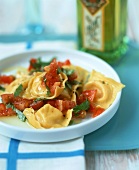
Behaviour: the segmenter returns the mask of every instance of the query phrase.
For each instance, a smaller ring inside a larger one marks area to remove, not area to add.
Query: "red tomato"
[[[1,95],[2,101],[4,104],[12,103],[14,98],[14,95],[12,94],[3,94]]]
[[[31,103],[34,102],[32,100],[21,98],[23,97],[14,97],[14,101],[12,103],[14,106],[15,107],[19,110],[22,111],[26,108],[29,108]]]
[[[49,67],[50,67],[49,71],[45,74],[44,79],[46,79],[46,84],[50,89],[50,90],[53,95],[53,90],[51,90],[52,86],[57,82],[60,82],[60,78],[58,74],[57,73],[58,65],[56,61],[56,59],[54,59],[51,63]]]
[[[105,109],[100,107],[97,107],[93,108],[92,112],[93,112],[92,116],[93,118],[99,115],[105,111]]]
[[[33,58],[30,60],[30,64],[28,68],[28,71],[30,71],[34,68],[33,65],[34,64],[37,62],[37,59]]]
[[[83,91],[81,95],[78,97],[77,102],[79,104],[80,104],[86,100],[87,99],[91,102],[89,103],[93,103],[94,98],[97,92],[97,90],[86,90],[84,91]]]
[[[16,115],[15,111],[12,110],[12,108],[6,108],[6,106],[2,103],[0,103],[0,116],[9,116]]]
[[[35,110],[37,110],[41,108],[44,104],[43,100],[39,100],[41,101],[34,101],[34,102],[30,104],[30,108],[31,107]]]
[[[51,100],[46,102],[48,103],[46,104],[49,104],[54,107],[61,111],[65,111],[66,110],[71,109],[75,106],[75,102],[74,101],[64,100]]]
[[[94,100],[94,98],[97,92],[97,90],[86,90],[81,93],[91,102],[95,101]]]
[[[13,75],[6,76],[8,75],[0,75],[0,84],[9,84],[16,79],[15,78]]]
[[[71,64],[70,60],[67,59],[66,61],[62,62],[58,62],[58,66],[61,67],[65,65],[71,65]]]
[[[5,109],[6,111],[6,106],[2,103],[0,103],[0,112],[4,111]]]

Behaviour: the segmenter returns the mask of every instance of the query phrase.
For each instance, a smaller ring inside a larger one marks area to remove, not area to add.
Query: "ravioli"
[[[61,84],[60,86],[56,86],[54,94],[52,96],[50,95],[46,95],[48,94],[48,90],[44,84],[42,84],[42,82],[43,78],[46,73],[45,72],[41,73],[43,72],[38,72],[34,73],[34,74],[30,80],[28,84],[28,86],[25,91],[23,95],[24,98],[30,99],[43,98],[47,99],[51,99],[55,98],[61,94],[65,87],[65,83],[67,80],[67,76],[65,74],[61,73],[59,75],[61,79]]]
[[[23,113],[27,118],[29,123],[36,128],[55,128],[64,127],[68,126],[70,121],[72,117],[72,109],[69,110],[63,114],[63,113],[49,104],[47,104],[45,105],[36,112],[31,108],[26,108]]]
[[[84,85],[83,90],[97,90],[97,92],[96,96],[94,100],[94,102],[96,106],[100,106],[104,108],[105,109],[106,109],[112,104],[115,99],[117,94],[121,89],[125,87],[122,83],[117,82],[111,78],[106,77],[102,74],[94,70],[93,70],[89,79],[87,83]]]

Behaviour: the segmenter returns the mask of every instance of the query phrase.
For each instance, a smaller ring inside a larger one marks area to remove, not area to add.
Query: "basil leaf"
[[[90,104],[88,100],[85,101],[79,105],[76,105],[73,109],[74,114],[75,113],[79,113],[79,112],[84,110],[88,110],[90,106]]]
[[[66,69],[64,68],[62,69],[63,73],[64,73],[68,76],[72,75],[74,72],[74,70],[72,69]]]
[[[50,96],[51,93],[49,87],[47,86],[46,85],[47,93],[47,94],[45,95]]]
[[[50,65],[50,64],[54,58],[53,57],[50,61],[46,62],[43,62],[40,57],[38,58],[37,59],[36,63],[31,63],[31,64],[33,67],[35,71],[43,71],[43,68],[46,66]]]
[[[5,88],[1,86],[0,85],[0,89],[1,91],[5,91]]]
[[[15,108],[14,110],[17,114],[18,118],[22,121],[25,122],[26,118],[24,114],[19,110]]]
[[[15,89],[14,96],[19,96],[19,95],[23,90],[23,85],[21,83],[16,90]]]
[[[60,74],[62,71],[60,67],[58,67],[57,72],[57,74]]]
[[[9,103],[9,104],[6,105],[7,108],[12,108],[16,113],[18,117],[21,121],[25,122],[26,118],[24,114],[19,110],[13,106],[13,105]]]
[[[65,83],[66,87],[70,89],[71,91],[72,89],[72,85],[69,81],[65,81],[67,82]]]
[[[74,124],[74,120],[70,120],[69,125],[69,126]]]

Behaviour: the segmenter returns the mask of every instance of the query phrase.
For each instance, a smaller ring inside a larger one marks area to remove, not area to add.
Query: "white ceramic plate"
[[[83,136],[92,132],[103,126],[105,124],[113,117],[117,110],[118,109],[121,95],[121,92],[119,92],[115,100],[111,106],[105,111],[100,115],[94,118],[88,118],[84,119],[81,123],[63,128],[51,129],[41,130],[32,128],[25,123],[22,122],[17,118],[15,122],[13,119],[14,118],[0,119],[0,134],[13,138],[25,141],[36,142],[55,142],[68,140]],[[42,57],[43,62],[44,61],[49,61],[51,58],[56,56],[60,61],[64,61],[69,58],[73,65],[78,65],[90,71],[94,69],[114,79],[119,82],[120,82],[120,80],[117,74],[113,69],[112,67],[102,60],[92,55],[74,50],[62,49],[51,49],[47,50],[43,50],[37,51],[32,50],[28,51],[25,51],[21,53],[8,56],[0,61],[0,72],[6,72],[11,74],[14,72],[13,71],[6,68],[10,68],[15,68],[19,66],[28,67],[30,58],[37,57]],[[11,121],[6,121],[9,119]]]

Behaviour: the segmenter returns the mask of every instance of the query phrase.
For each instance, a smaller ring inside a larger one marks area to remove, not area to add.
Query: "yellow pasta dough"
[[[48,128],[53,128],[64,127],[68,126],[70,121],[72,117],[72,109],[67,111],[64,115],[61,111],[60,111],[52,106],[48,104],[45,105],[36,112],[32,109],[30,108],[26,108],[23,113],[27,118],[30,124],[36,128],[41,128],[39,127]],[[31,115],[33,114],[34,116]],[[33,116],[33,120],[32,118]]]
[[[121,83],[119,83],[114,80],[111,78],[106,77],[102,74],[94,70],[93,70],[89,79],[87,83],[84,85],[83,90],[97,90],[97,94],[94,100],[94,103],[98,106],[100,106],[104,108],[105,109],[107,109],[112,103],[115,100],[117,93],[125,86]]]
[[[67,77],[64,73],[60,73],[59,75],[62,81],[60,86],[56,86],[56,87],[54,95],[50,96],[47,95],[48,90],[42,83],[43,78],[46,73],[45,72],[41,73],[43,72],[38,72],[34,73],[34,74],[30,80],[28,84],[28,86],[23,95],[23,97],[29,99],[42,98],[51,99],[55,98],[61,94],[65,87],[65,82],[67,81]]]

